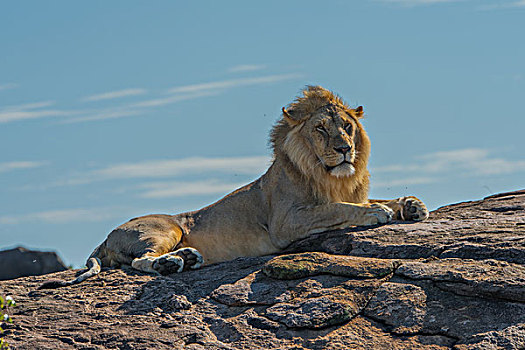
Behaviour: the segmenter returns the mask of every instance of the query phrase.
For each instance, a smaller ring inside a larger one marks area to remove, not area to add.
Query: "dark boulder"
[[[18,247],[8,250],[0,251],[0,280],[6,280],[29,276],[35,276],[67,270],[67,268],[58,255],[54,252],[46,252],[30,250],[22,247]]]

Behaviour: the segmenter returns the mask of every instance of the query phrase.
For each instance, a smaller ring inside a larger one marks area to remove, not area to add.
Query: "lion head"
[[[301,175],[309,180],[317,197],[331,201],[364,202],[368,194],[368,177],[367,164],[370,151],[370,141],[359,120],[363,117],[363,107],[352,109],[339,97],[333,93],[319,86],[307,86],[299,97],[286,108],[283,107],[282,119],[276,124],[271,134],[271,141],[276,158],[281,157],[291,162]]]

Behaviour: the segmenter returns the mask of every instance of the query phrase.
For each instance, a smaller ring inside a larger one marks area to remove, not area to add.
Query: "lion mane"
[[[281,158],[287,167],[294,167],[298,169],[301,176],[308,184],[305,189],[313,191],[317,199],[324,202],[339,202],[362,203],[367,202],[369,187],[369,174],[367,167],[371,147],[369,138],[359,121],[363,116],[362,109],[353,110],[336,94],[319,86],[307,86],[303,91],[301,96],[297,97],[288,107],[283,109],[283,118],[278,121],[270,133],[270,140],[275,158]],[[359,131],[356,139],[357,157],[355,163],[355,172],[352,176],[344,178],[330,176],[320,165],[319,161],[313,153],[309,152],[308,141],[305,137],[300,136],[297,132],[293,132],[295,125],[294,120],[299,121],[310,116],[323,107],[332,105],[338,107],[355,118]],[[298,116],[290,123],[290,119],[293,114]]]

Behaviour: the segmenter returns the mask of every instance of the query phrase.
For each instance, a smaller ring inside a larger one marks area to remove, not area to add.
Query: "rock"
[[[286,255],[277,257],[266,263],[262,270],[267,276],[279,279],[296,279],[323,274],[329,274],[337,276],[341,276],[359,278],[380,278],[392,273],[395,268],[400,264],[395,261],[368,258],[345,256],[339,256],[316,252],[310,253]]]
[[[332,278],[325,276],[320,276],[314,278],[303,280],[289,291],[293,296],[289,302],[279,302],[267,309],[265,314],[269,319],[280,322],[289,328],[322,328],[343,323],[351,319],[360,313],[381,283],[381,280],[362,281],[358,280],[347,280],[340,278]]]
[[[423,328],[424,320],[427,310],[426,299],[426,295],[423,289],[417,286],[410,284],[386,282],[378,289],[364,311],[365,316],[370,317],[386,324],[391,332],[398,334],[414,334],[418,332]]]
[[[453,349],[457,350],[492,349],[524,349],[525,342],[525,190],[488,197],[484,200],[450,205],[432,212],[429,221],[417,223],[398,222],[371,228],[355,228],[318,234],[291,245],[283,255],[240,259],[168,276],[152,276],[129,269],[107,270],[81,284],[56,290],[36,290],[37,286],[51,277],[36,276],[0,282],[0,294],[13,296],[19,306],[9,311],[15,323],[4,326],[6,340],[16,349],[117,349]],[[70,279],[77,271],[57,272],[52,278]]]
[[[520,324],[522,325],[508,327],[502,330],[478,334],[471,338],[468,342],[468,344],[462,344],[457,346],[457,350],[487,350],[510,349],[516,350],[525,349],[525,338],[523,335],[525,331],[525,324]]]
[[[267,305],[272,305],[278,302],[285,302],[291,300],[291,293],[288,291],[293,287],[293,282],[276,282],[272,281],[259,271],[231,284],[225,284],[216,289],[211,293],[211,297],[221,303],[231,306]]]
[[[0,280],[7,280],[21,277],[42,275],[67,270],[65,265],[55,252],[46,252],[30,250],[22,247],[19,247],[7,250],[0,251]]]
[[[490,260],[482,260],[480,261],[468,259],[449,258],[427,262],[404,262],[395,273],[399,275],[414,280],[430,280],[435,281],[437,286],[441,289],[451,291],[455,293],[463,295],[480,296],[503,299],[520,302],[525,302],[525,267],[520,265],[509,263],[504,261]]]

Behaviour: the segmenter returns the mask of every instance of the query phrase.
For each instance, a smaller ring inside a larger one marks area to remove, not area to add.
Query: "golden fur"
[[[133,219],[112,231],[107,238],[92,254],[88,260],[89,270],[75,280],[47,286],[52,287],[77,283],[99,271],[101,266],[117,267],[125,263],[145,272],[167,274],[244,256],[257,256],[277,253],[294,241],[304,238],[313,233],[353,226],[362,226],[388,223],[393,217],[408,220],[425,220],[428,216],[428,211],[422,202],[413,196],[389,200],[368,200],[369,175],[367,165],[370,149],[370,141],[360,122],[363,115],[362,106],[352,109],[337,95],[318,86],[308,86],[296,100],[283,110],[283,115],[271,131],[270,140],[275,158],[267,172],[255,181],[233,192],[217,202],[197,211],[175,215],[150,215]]]

